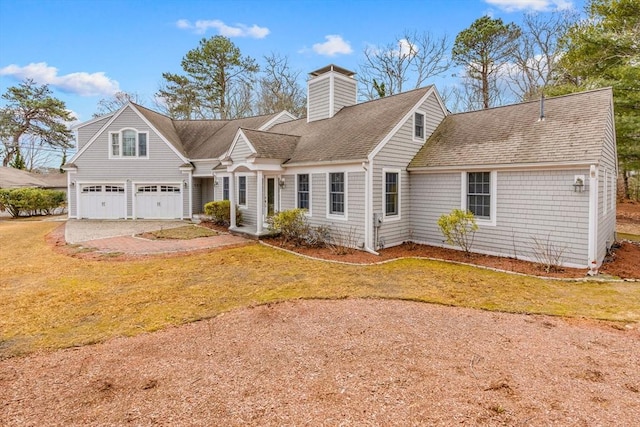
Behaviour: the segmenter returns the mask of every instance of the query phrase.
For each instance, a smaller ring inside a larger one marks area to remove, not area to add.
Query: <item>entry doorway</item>
[[[277,182],[277,177],[265,177],[264,182],[264,205],[263,209],[264,215],[263,221],[266,228],[267,225],[268,227],[267,220],[277,212],[279,207],[278,205]]]

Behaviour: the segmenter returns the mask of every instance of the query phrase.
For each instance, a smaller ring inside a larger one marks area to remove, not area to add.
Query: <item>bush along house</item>
[[[560,265],[597,271],[614,240],[617,162],[611,89],[607,88],[519,104],[457,114],[448,113],[434,85],[358,104],[356,74],[333,64],[310,73],[307,85],[307,117],[299,119],[285,111],[275,114],[231,120],[175,120],[131,102],[115,112],[76,126],[78,151],[68,164],[69,218],[155,219],[194,218],[210,200],[231,200],[231,231],[259,237],[268,233],[267,219],[276,212],[296,208],[305,209],[310,226],[327,226],[333,235],[348,235],[350,244],[369,253],[407,241],[447,247],[437,224],[438,218],[456,208],[473,212],[479,228],[471,251],[536,261],[536,251],[551,250],[561,253]],[[235,209],[242,211],[243,224],[236,224]]]

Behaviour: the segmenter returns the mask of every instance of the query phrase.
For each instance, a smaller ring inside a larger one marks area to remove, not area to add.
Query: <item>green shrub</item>
[[[204,211],[206,215],[211,217],[212,221],[216,224],[226,226],[230,226],[230,214],[231,216],[230,201],[228,200],[223,200],[221,201],[215,201],[209,202],[204,205]],[[236,225],[242,225],[242,214],[238,207],[236,207]]]
[[[66,201],[66,197],[64,191],[51,190],[35,188],[17,188],[15,189],[0,189],[0,211],[8,211],[13,217],[39,215],[52,215],[56,209],[63,207]]]
[[[279,212],[275,214],[268,219],[269,229],[273,231],[279,232],[285,242],[292,242],[297,245],[303,244],[309,233],[310,229],[305,214],[307,210],[297,208]]]
[[[459,209],[454,209],[448,214],[443,214],[438,221],[438,225],[445,238],[447,243],[457,245],[463,249],[468,256],[470,253],[474,238],[475,233],[478,229],[473,213],[469,211],[463,211]]]

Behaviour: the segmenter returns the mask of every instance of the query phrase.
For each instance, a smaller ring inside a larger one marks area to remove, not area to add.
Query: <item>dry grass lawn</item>
[[[42,350],[50,350],[98,342],[119,336],[131,336],[217,315],[236,308],[299,298],[333,299],[354,297],[403,299],[516,313],[534,313],[628,322],[640,322],[640,284],[625,282],[568,282],[538,279],[425,260],[402,260],[374,266],[350,266],[310,260],[256,244],[238,248],[170,258],[152,257],[131,261],[91,261],[74,258],[54,252],[45,242],[45,236],[60,224],[49,222],[0,221],[0,263],[2,270],[0,283],[0,359]]]

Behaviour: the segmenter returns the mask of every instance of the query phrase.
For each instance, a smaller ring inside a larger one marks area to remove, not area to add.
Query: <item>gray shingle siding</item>
[[[608,121],[604,134],[604,141],[602,149],[601,160],[599,171],[598,214],[598,245],[597,252],[598,260],[602,260],[615,239],[616,207],[617,187],[616,183],[617,167],[615,144],[615,136],[613,126],[613,111],[612,108],[609,112],[610,121]]]
[[[257,224],[257,220],[256,189],[257,191],[256,183],[257,179],[255,175],[246,175],[247,187],[247,202],[246,207],[240,207],[243,217],[243,225],[249,225],[254,226]],[[238,200],[237,195],[238,188],[237,181],[237,177],[243,174],[236,175],[236,201]],[[262,221],[262,218],[258,219]]]
[[[308,93],[308,109],[307,120],[311,121],[323,119],[329,117],[330,100],[329,95],[330,82],[329,78],[325,78],[318,80],[309,82]]]
[[[246,158],[252,153],[246,141],[241,135],[234,148],[230,155],[230,156],[234,163],[236,162],[240,163],[244,162]]]
[[[342,78],[335,74],[334,79],[334,102],[332,115],[336,114],[341,108],[355,104],[357,92],[356,86],[357,87],[356,81],[353,79]]]
[[[179,167],[184,163],[159,136],[148,127],[144,122],[131,108],[126,108],[120,116],[98,135],[97,139],[75,160],[78,170],[75,179],[79,182],[123,183],[128,180],[138,183],[181,183],[189,176],[180,172]],[[108,159],[110,146],[109,132],[117,132],[125,128],[132,128],[142,132],[148,132],[148,158]],[[133,201],[135,197],[132,184],[128,184],[126,189],[127,199],[127,217],[133,217]],[[188,196],[181,184],[184,195],[184,207],[183,216],[189,216]],[[77,205],[69,210],[75,211]],[[74,197],[73,202],[77,202]]]
[[[280,211],[296,208],[296,175],[283,175],[282,177],[285,182],[285,187],[282,189],[280,189]]]
[[[79,151],[100,129],[112,118],[109,116],[82,127],[77,129],[77,147]]]
[[[383,237],[385,247],[398,245],[409,239],[409,231],[411,223],[411,217],[410,208],[412,200],[409,189],[410,183],[409,175],[406,170],[407,165],[420,149],[424,142],[413,140],[414,129],[413,114],[408,117],[403,125],[374,158],[373,165],[373,213],[384,214],[384,169],[400,169],[400,220],[391,218],[383,222],[378,232],[379,237]],[[433,132],[444,116],[443,112],[436,98],[432,94],[417,109],[425,114],[425,133],[426,139]]]
[[[535,260],[533,237],[564,250],[563,262],[577,266],[587,267],[588,235],[587,231],[589,210],[588,192],[575,193],[572,186],[574,174],[588,174],[586,170],[530,171],[501,171],[497,172],[496,226],[479,224],[479,229],[475,236],[473,250],[482,252]],[[461,207],[461,172],[444,174],[412,174],[412,228],[415,240],[438,245],[442,245],[444,239],[437,225],[438,218],[453,209]]]

